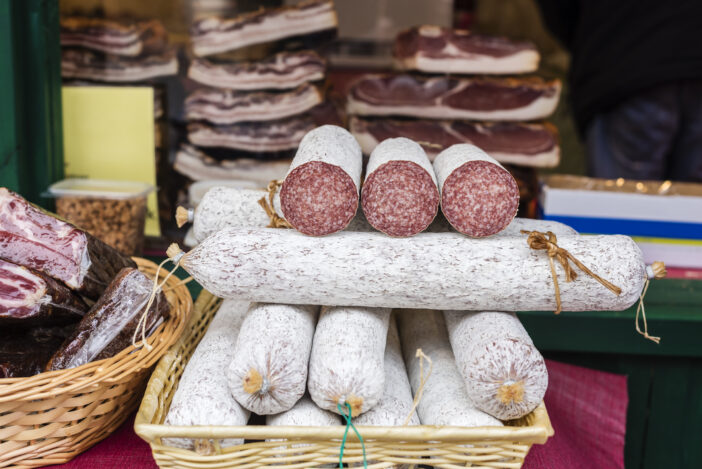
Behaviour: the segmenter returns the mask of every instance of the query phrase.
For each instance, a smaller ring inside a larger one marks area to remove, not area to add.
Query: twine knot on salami
[[[349,429],[353,429],[361,444],[363,457],[363,465],[364,469],[368,467],[367,463],[365,446],[364,441],[360,433],[352,422],[352,406],[347,402],[343,403],[348,411],[347,414],[341,404],[342,403],[337,403],[337,409],[347,423],[340,447],[339,464],[339,468],[343,468],[343,456]]]
[[[433,363],[430,357],[423,353],[422,348],[417,348],[415,356],[419,359],[420,369],[420,383],[414,397],[412,406],[403,424],[404,427],[409,424],[411,418],[423,396],[424,388],[433,370]],[[429,364],[429,368],[425,376],[424,372],[424,363],[425,359]]]
[[[268,195],[261,198],[258,202],[267,214],[270,220],[268,227],[273,228],[292,228],[292,226],[282,217],[277,214],[275,210],[273,201],[275,194],[284,181],[273,180],[268,183],[267,189]]]
[[[656,336],[649,336],[648,331],[644,302],[644,298],[647,292],[651,279],[663,279],[667,274],[664,263],[660,261],[656,261],[646,268],[647,276],[643,290],[640,296],[640,300],[637,308],[635,320],[635,325],[637,332],[645,338],[650,340],[657,344],[660,343],[661,338]],[[643,332],[640,328],[639,323],[639,316],[642,315],[644,327]]]
[[[577,274],[570,265],[570,261],[574,264],[581,270],[596,280],[611,291],[617,295],[621,295],[621,289],[591,271],[570,253],[557,245],[557,236],[549,230],[546,234],[538,231],[528,231],[522,230],[521,234],[528,234],[527,243],[531,249],[538,250],[545,250],[548,255],[551,272],[554,284],[556,301],[557,306],[555,314],[559,314],[562,310],[560,294],[560,290],[554,263],[554,258],[560,262],[564,269],[566,277],[566,283],[577,279]]]

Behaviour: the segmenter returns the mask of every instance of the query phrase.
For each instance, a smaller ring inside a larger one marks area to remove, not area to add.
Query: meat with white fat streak
[[[337,405],[341,405],[344,414],[348,414],[348,405],[351,409],[352,416],[357,416],[373,408],[383,396],[385,379],[384,366],[384,354],[391,309],[381,308],[323,307],[315,333],[309,365],[308,390],[312,399],[319,407],[339,413]]]
[[[164,423],[168,425],[218,425],[245,426],[250,415],[249,411],[243,408],[232,396],[226,378],[226,368],[234,356],[234,350],[241,325],[249,306],[248,302],[233,300],[225,300],[219,308],[206,333],[198,345],[188,363],[180,379]],[[165,443],[182,448],[191,449],[195,444],[194,440],[182,438],[163,439]],[[226,439],[219,442],[224,447],[242,444],[244,439]]]
[[[285,176],[290,164],[291,159],[273,160],[269,161],[251,158],[237,158],[233,160],[225,160],[221,161],[211,157],[192,145],[182,144],[176,155],[174,165],[175,170],[193,180],[198,181],[218,179],[233,180],[238,179],[257,182],[264,187],[269,181],[281,179]]]
[[[534,410],[542,401],[548,385],[548,374],[544,360],[515,314],[506,312],[483,312],[445,311],[444,314],[456,363],[464,379],[469,396],[477,408],[501,420],[509,420],[519,418]]]
[[[412,409],[413,403],[413,395],[403,357],[395,318],[391,316],[384,357],[385,385],[383,396],[377,404],[369,411],[362,414],[353,420],[355,425],[396,426],[404,425],[406,420],[408,425],[420,425],[416,412]]]
[[[319,306],[300,306],[280,304],[264,304],[254,303],[249,309],[240,330],[233,356],[227,371],[227,377],[232,395],[245,408],[260,415],[276,414],[290,409],[305,394],[308,364]]]
[[[498,305],[504,311],[543,311],[556,309],[553,279],[547,253],[528,247],[526,235],[471,239],[457,233],[422,233],[410,238],[391,238],[381,233],[343,232],[320,238],[308,237],[292,230],[278,229],[246,229],[226,228],[212,235],[182,258],[181,265],[204,287],[218,296],[268,302],[275,301],[290,304],[339,304],[369,307],[396,307],[487,311]],[[564,236],[558,239],[558,245],[572,254],[593,272],[622,289],[621,295],[615,294],[587,274],[580,272],[576,280],[566,283],[562,266],[556,265],[563,311],[624,310],[636,302],[641,294],[646,276],[642,252],[631,238],[619,235],[594,235],[590,236]]]
[[[456,365],[447,335],[446,326],[441,312],[425,310],[396,310],[404,358],[413,392],[418,393],[422,379],[420,363],[416,356],[418,348],[431,359],[431,374],[426,378],[429,371],[428,361],[424,365],[425,382],[422,397],[417,406],[417,413],[422,425],[461,426],[503,426],[500,421],[476,408],[468,394],[463,380]]]

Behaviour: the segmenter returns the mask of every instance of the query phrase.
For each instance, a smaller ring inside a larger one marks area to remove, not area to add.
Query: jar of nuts
[[[144,239],[144,228],[147,209],[146,204],[148,194],[154,190],[153,186],[146,183],[127,181],[111,181],[88,179],[67,179],[51,185],[48,192],[56,198],[57,214],[127,255],[140,255],[143,249]]]

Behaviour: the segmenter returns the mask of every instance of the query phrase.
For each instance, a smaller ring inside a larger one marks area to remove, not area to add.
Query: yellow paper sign
[[[152,87],[112,87],[108,86],[80,87],[67,86],[62,88],[63,116],[64,159],[66,177],[84,177],[98,179],[147,182],[156,186],[153,93]],[[151,193],[147,203],[148,211],[145,229],[147,235],[160,236],[156,193]]]

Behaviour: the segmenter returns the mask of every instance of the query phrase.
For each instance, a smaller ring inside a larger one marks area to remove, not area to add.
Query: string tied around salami
[[[527,243],[531,249],[538,250],[545,250],[548,255],[551,272],[555,290],[555,295],[557,308],[554,313],[559,315],[562,310],[560,291],[554,262],[554,258],[560,262],[564,269],[566,277],[566,282],[571,282],[577,278],[577,274],[570,265],[571,262],[576,265],[579,269],[587,274],[617,295],[621,295],[621,288],[602,278],[590,270],[569,252],[565,249],[558,246],[556,235],[550,231],[544,233],[537,231],[528,231],[522,230],[521,234],[528,234]]]
[[[368,467],[364,440],[358,430],[352,422],[352,407],[348,402],[344,402],[344,406],[343,408],[341,403],[337,403],[337,409],[346,422],[346,427],[340,447],[339,462],[339,468],[343,468],[343,457],[349,429],[353,429],[360,442],[362,448],[363,464],[364,469]],[[344,407],[345,407],[348,413],[345,412]]]
[[[408,425],[411,420],[411,418],[423,396],[424,388],[433,370],[433,363],[430,357],[425,354],[424,353],[421,348],[417,348],[415,356],[418,358],[420,366],[420,382],[413,400],[412,406],[402,426]],[[425,376],[424,372],[424,361],[428,361],[429,368]]]
[[[271,180],[266,189],[268,193],[267,196],[262,197],[258,202],[267,214],[270,220],[268,227],[273,228],[293,228],[284,218],[277,214],[275,209],[273,200],[276,193],[284,181],[278,180]]]
[[[644,304],[644,298],[647,292],[651,279],[663,279],[667,274],[664,263],[660,261],[656,261],[646,268],[647,277],[641,294],[636,313],[635,322],[636,331],[645,338],[650,340],[657,344],[660,343],[661,338],[656,336],[652,336],[648,334],[648,329]],[[642,315],[644,328],[642,331],[639,325],[639,316]]]

